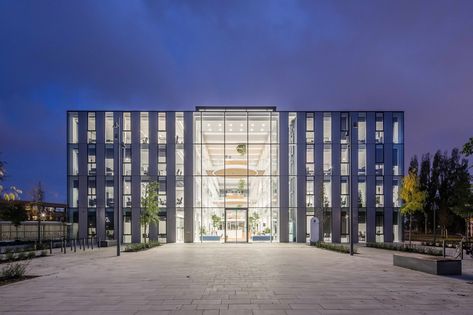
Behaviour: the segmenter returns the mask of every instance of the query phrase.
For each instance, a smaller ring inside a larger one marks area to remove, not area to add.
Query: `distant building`
[[[392,242],[400,239],[400,222],[398,192],[404,170],[404,112],[394,111],[277,111],[275,107],[197,107],[195,111],[68,111],[68,218],[79,238],[95,235],[101,239],[113,238],[119,199],[123,204],[121,236],[125,242],[140,242],[143,232],[140,226],[141,199],[148,183],[153,180],[159,182],[160,223],[150,229],[150,237],[170,242],[306,242],[310,218],[315,215],[321,219],[324,241],[337,243],[348,241],[350,198],[354,209],[354,242]],[[353,186],[350,195],[349,184],[351,174]],[[119,167],[122,171],[122,178],[118,178]],[[123,154],[122,165],[117,161]],[[349,157],[349,143],[353,147]],[[117,142],[123,138],[123,147]]]
[[[23,200],[15,200],[14,203],[23,204],[25,207],[27,213],[28,221],[37,221],[40,215],[42,221],[49,221],[66,222],[66,204],[45,202],[41,203],[41,213],[39,213],[37,205],[33,201]],[[7,202],[3,200],[0,200],[0,208]]]
[[[40,226],[41,230],[41,240],[58,239],[66,235],[66,231],[67,229],[65,223],[67,223],[66,213],[66,204],[45,202],[42,203],[41,213],[34,202],[25,200],[16,200],[11,202],[24,205],[27,213],[27,221],[23,221],[18,227],[13,226],[9,221],[0,221],[0,241],[23,240],[37,240],[38,234],[38,217],[42,218]],[[0,200],[0,210],[8,201]]]

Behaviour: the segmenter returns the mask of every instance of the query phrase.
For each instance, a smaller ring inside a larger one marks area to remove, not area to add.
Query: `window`
[[[114,150],[113,145],[106,145],[105,150],[105,175],[113,176],[114,174]]]
[[[88,175],[96,175],[96,146],[94,145],[88,145]]]
[[[78,207],[79,191],[79,181],[77,177],[70,177],[69,180],[69,207],[76,208]]]
[[[90,143],[96,143],[96,120],[95,113],[93,112],[89,112],[88,115],[88,123],[87,142]]]
[[[149,173],[149,150],[146,146],[145,148],[141,148],[141,152],[140,157],[141,161],[140,162],[140,174],[143,175],[148,175]]]
[[[349,151],[348,144],[342,144],[341,147],[341,175],[349,175]]]
[[[376,113],[376,133],[375,137],[376,143],[384,143],[384,114],[382,113]]]
[[[91,208],[93,207],[94,209],[96,206],[96,178],[94,177],[88,177],[88,207]]]
[[[131,169],[132,155],[132,151],[130,146],[126,146],[124,150],[123,169],[123,175],[128,176],[132,175],[131,174]]]
[[[402,143],[403,143],[403,114],[401,113],[393,113],[393,143],[397,144]]]
[[[71,112],[68,114],[69,118],[69,132],[68,130],[69,136],[69,143],[78,143],[78,130],[79,120],[78,113],[76,112]]]
[[[306,207],[308,208],[307,211],[314,211],[314,178],[312,177],[307,177],[306,182]]]
[[[105,115],[105,142],[108,143],[113,143],[114,139],[114,133],[113,126],[114,122],[113,113],[111,112],[106,112]]]
[[[340,116],[340,135],[341,139],[340,139],[342,144],[344,143],[348,143],[349,137],[349,113],[343,112]]]
[[[358,149],[358,175],[365,175],[366,173],[366,145],[364,144],[359,144]]]
[[[314,174],[314,145],[306,145],[306,175],[309,176],[313,176]]]
[[[123,207],[124,207],[128,208],[132,206],[131,184],[131,177],[124,177],[123,180]]]
[[[75,147],[71,147],[69,148],[70,152],[70,157],[69,171],[69,175],[78,175],[79,171],[79,151],[76,145]]]
[[[114,205],[114,182],[113,177],[107,177],[105,183],[105,199],[106,207],[113,207]]]
[[[366,180],[365,176],[359,176],[358,179],[358,208],[365,208],[366,206]]]
[[[376,207],[383,207],[384,205],[384,180],[383,176],[376,176]]]
[[[358,142],[361,143],[366,143],[366,113],[358,113]]]
[[[330,142],[332,141],[331,134],[331,113],[327,113],[327,112],[323,114],[323,138],[324,142]]]
[[[148,144],[149,142],[149,113],[145,112],[141,112],[143,113],[140,113],[140,143],[144,144]]]
[[[384,146],[381,144],[376,144],[375,158],[375,162],[378,163],[384,163]]]
[[[331,177],[329,176],[324,176],[323,189],[324,189],[323,194],[324,192],[324,199],[323,203],[324,207],[331,207],[332,205],[332,198],[331,181]]]
[[[126,144],[131,144],[132,140],[131,135],[131,114],[130,112],[127,112],[123,113],[123,131],[122,129],[123,135],[123,142]]]
[[[332,149],[330,144],[324,144],[323,161],[323,170],[325,175],[330,175],[332,172]]]
[[[314,142],[314,113],[306,113],[306,143],[309,144],[313,144]]]
[[[401,205],[399,195],[400,179],[398,178],[393,178],[393,191],[392,195],[393,199],[393,207],[400,207]]]
[[[402,166],[403,158],[403,149],[402,145],[394,144],[393,147],[392,164],[393,162],[393,175],[402,175],[403,173],[403,164]]]
[[[167,137],[166,130],[166,113],[161,112],[159,113],[158,114],[158,144],[166,144]]]
[[[341,195],[341,207],[349,207],[349,177],[347,176],[342,176],[341,179],[340,183],[341,185],[340,189]]]

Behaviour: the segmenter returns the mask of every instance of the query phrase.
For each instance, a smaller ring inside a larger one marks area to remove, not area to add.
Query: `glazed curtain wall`
[[[278,223],[279,203],[278,191],[279,185],[278,112],[238,111],[206,111],[194,113],[194,137],[193,141],[194,161],[194,242],[215,241],[219,242],[246,241],[279,241]],[[234,229],[237,225],[237,236],[227,234]]]

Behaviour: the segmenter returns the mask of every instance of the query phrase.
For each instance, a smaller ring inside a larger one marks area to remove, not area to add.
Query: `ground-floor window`
[[[332,216],[331,209],[326,209],[328,208],[324,209],[324,212],[322,220],[323,220],[323,236],[324,234],[323,241],[326,242],[331,242],[332,238]]]
[[[382,208],[376,209],[375,224],[376,242],[384,242],[384,209]]]
[[[131,209],[123,209],[123,224],[122,222],[123,228],[123,243],[131,243],[131,224],[132,218],[131,213]]]
[[[362,208],[358,209],[358,242],[366,242],[366,209],[360,209]]]
[[[273,208],[269,207],[263,208],[251,208],[234,207],[230,208],[194,208],[194,242],[227,242],[231,243],[240,242],[270,242],[279,240],[278,226],[279,222],[279,208]]]

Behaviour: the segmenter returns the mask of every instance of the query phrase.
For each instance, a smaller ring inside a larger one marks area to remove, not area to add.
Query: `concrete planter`
[[[414,270],[436,275],[462,275],[462,264],[461,260],[436,257],[399,255],[393,255],[393,265]]]

